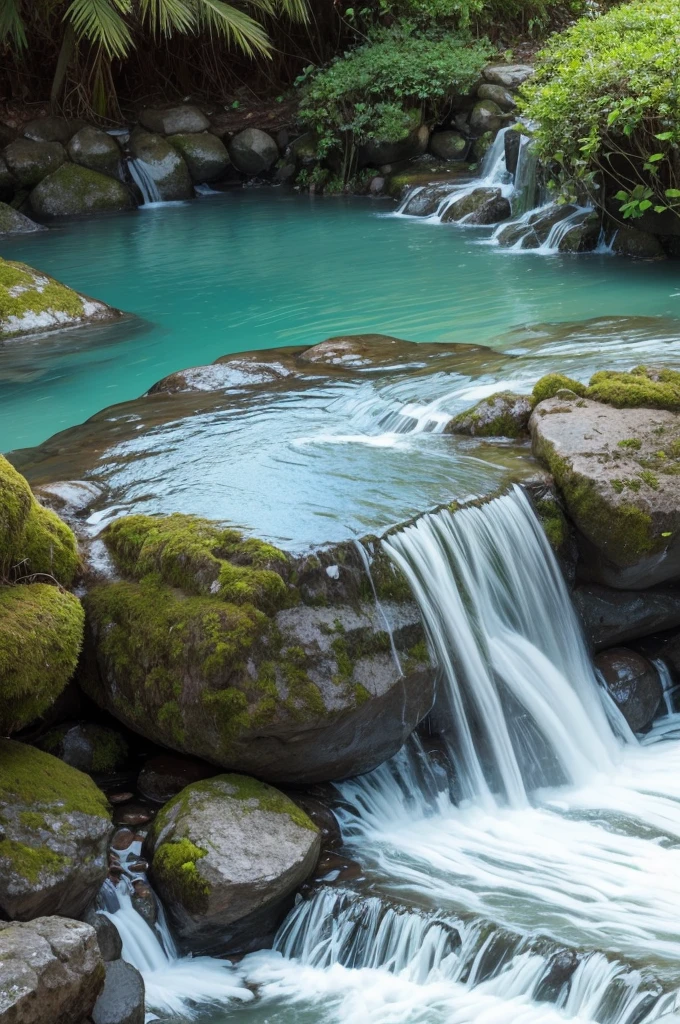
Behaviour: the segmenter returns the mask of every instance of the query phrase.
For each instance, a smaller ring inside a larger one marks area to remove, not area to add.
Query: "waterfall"
[[[128,158],[127,164],[132,178],[140,190],[143,200],[142,206],[151,206],[156,204],[162,202],[162,197],[157,185],[151,173],[149,165],[145,161],[135,158]]]

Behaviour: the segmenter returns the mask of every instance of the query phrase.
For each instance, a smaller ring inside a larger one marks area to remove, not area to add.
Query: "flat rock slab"
[[[530,421],[534,454],[548,464],[582,539],[579,571],[584,578],[621,589],[645,588],[680,578],[680,414],[647,408],[620,409],[574,396],[553,398],[538,405]]]

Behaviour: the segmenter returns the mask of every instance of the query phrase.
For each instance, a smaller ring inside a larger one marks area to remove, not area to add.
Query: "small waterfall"
[[[536,207],[539,203],[538,171],[539,167],[538,159],[531,138],[522,134],[520,140],[518,158],[514,178],[514,190],[512,200],[512,208],[514,216],[519,216]]]
[[[431,648],[445,678],[432,717],[447,741],[461,789],[460,797],[491,807],[499,800],[517,808],[528,804],[530,791],[549,786],[586,784],[596,772],[611,770],[618,748],[559,567],[525,495],[518,489],[481,507],[429,515],[383,541],[385,552],[406,575],[419,605]]]
[[[143,200],[142,206],[151,206],[163,202],[162,197],[157,185],[151,173],[149,166],[145,161],[135,158],[128,158],[127,164],[131,177],[140,190]]]

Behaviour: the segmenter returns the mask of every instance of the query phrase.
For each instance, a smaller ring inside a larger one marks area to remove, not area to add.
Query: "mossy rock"
[[[75,669],[82,641],[84,617],[82,606],[77,598],[57,587],[44,584],[34,584],[26,586],[0,586],[0,731],[6,735],[29,724],[46,711],[67,685]]]
[[[478,402],[474,407],[459,414],[448,423],[444,433],[484,437],[498,437],[519,438],[528,434],[528,423],[534,405],[532,397],[515,394],[511,392],[499,392]]]
[[[5,203],[0,202],[0,235],[13,235],[28,234],[45,231],[45,227],[36,223],[17,210]]]
[[[72,767],[87,773],[109,773],[123,766],[128,756],[128,744],[120,733],[106,727],[87,722],[62,725],[48,731],[38,742],[39,748],[57,757]]]
[[[19,541],[23,534],[25,525],[33,506],[34,499],[26,479],[0,454],[0,579],[5,578],[10,571]]]
[[[221,139],[208,132],[195,134],[180,134],[169,136],[168,141],[180,154],[184,158],[193,182],[197,184],[216,181],[224,176],[231,163],[227,149]]]
[[[109,177],[120,180],[122,176],[121,150],[117,142],[106,132],[91,126],[86,126],[76,133],[71,139],[68,145],[68,152],[71,159],[74,163]]]
[[[183,947],[197,953],[240,952],[268,945],[296,890],[314,870],[320,851],[320,833],[309,817],[293,801],[269,785],[244,776],[230,774],[191,784],[162,808],[151,829],[148,846],[152,854],[152,880],[165,905]]]
[[[194,192],[188,167],[180,153],[161,134],[152,134],[135,129],[130,140],[130,150],[133,157],[144,163],[145,169],[154,182],[163,201],[178,201],[193,198]]]
[[[482,225],[496,224],[510,217],[512,212],[509,200],[504,197],[500,188],[488,187],[480,187],[456,200],[447,207],[441,218],[443,222],[458,221],[463,221],[467,224]]]
[[[588,386],[580,382],[559,373],[551,373],[540,379],[533,388],[533,396],[536,403],[555,397],[561,391],[569,391],[576,395],[621,408],[638,408],[659,409],[680,413],[680,372],[669,368],[639,366],[628,372],[612,371],[600,371],[593,375]]]
[[[57,141],[36,141],[28,139],[16,139],[7,146],[4,151],[4,159],[18,186],[23,189],[33,188],[49,175],[56,171],[66,161],[66,153],[64,147]]]
[[[578,381],[565,375],[557,373],[551,373],[543,377],[535,384],[532,394],[536,404],[548,399],[555,397],[560,391],[571,391],[574,395],[582,397],[586,395],[587,389],[585,385]]]
[[[10,740],[0,740],[0,911],[7,919],[30,920],[38,916],[56,914],[78,918],[97,893],[107,874],[107,851],[111,825],[108,803],[104,795],[87,776],[41,750]]]
[[[29,198],[30,206],[36,215],[44,218],[77,217],[103,213],[123,212],[134,208],[135,204],[130,188],[118,180],[80,165],[67,163],[44,179],[32,190]]]
[[[45,274],[22,263],[0,260],[0,340],[80,324],[119,319],[121,313],[105,304],[82,295]]]

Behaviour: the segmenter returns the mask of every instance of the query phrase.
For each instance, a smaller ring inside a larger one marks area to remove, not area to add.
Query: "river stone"
[[[22,133],[25,138],[40,142],[58,142],[65,146],[74,135],[86,125],[83,121],[59,117],[51,115],[30,121],[24,127]]]
[[[601,233],[601,216],[594,211],[584,216],[582,220],[575,224],[566,231],[559,240],[557,247],[560,253],[575,253],[592,252],[597,248]]]
[[[144,1024],[145,1018],[144,1000],[145,996],[145,988],[142,976],[136,968],[123,959],[105,963],[105,981],[103,990],[99,996],[92,1013],[92,1024]]]
[[[29,199],[32,210],[39,216],[47,218],[83,216],[109,212],[120,212],[134,208],[135,203],[131,193],[127,186],[111,177],[97,172],[88,168],[69,163],[64,165],[41,181],[31,193]]]
[[[122,179],[121,149],[114,138],[107,133],[91,126],[86,126],[76,133],[70,141],[67,148],[70,159],[77,164],[113,178]]]
[[[138,778],[137,787],[143,797],[156,803],[164,804],[188,785],[213,776],[216,772],[213,766],[196,759],[174,755],[162,754],[145,761]]]
[[[118,960],[122,955],[122,939],[116,927],[110,919],[95,909],[95,904],[91,904],[82,916],[83,921],[93,927],[97,936],[97,941],[102,959],[106,962]]]
[[[109,773],[120,767],[125,763],[128,753],[128,745],[124,738],[116,731],[93,723],[83,722],[72,724],[64,724],[48,731],[39,741],[40,748],[52,754],[72,767],[88,773]]]
[[[79,917],[97,893],[107,874],[108,841],[111,833],[111,823],[106,798],[89,777],[44,752],[11,740],[0,740],[0,912],[9,919],[28,920],[48,913]]]
[[[4,158],[8,168],[20,188],[32,188],[59,168],[66,159],[66,152],[63,146],[57,142],[39,142],[26,139],[17,139],[4,149]]]
[[[188,168],[183,158],[161,134],[151,134],[136,130],[131,137],[129,147],[132,156],[146,164],[148,172],[158,188],[163,201],[175,201],[193,198],[194,192]]]
[[[295,559],[266,544],[203,520],[177,515],[161,519],[138,515],[109,525],[103,536],[116,565],[128,579],[93,587],[85,600],[95,657],[79,677],[90,696],[130,728],[171,749],[274,782],[301,784],[339,779],[369,771],[395,753],[432,706],[435,676],[425,652],[419,616],[404,580],[394,576],[381,552],[374,556],[374,573],[405,669],[403,676],[393,658],[390,641],[353,545],[329,550],[311,558]]]
[[[28,923],[8,923],[0,920],[0,1021],[4,1024],[86,1024],[104,982],[105,972],[99,953],[94,929],[83,922],[57,917],[41,917]]]
[[[504,86],[495,84],[483,83],[478,90],[478,97],[482,100],[489,100],[493,102],[504,112],[512,112],[516,107],[516,101],[512,94]]]
[[[454,131],[443,131],[433,133],[430,138],[429,143],[430,152],[440,159],[448,161],[463,160],[469,145],[468,141],[460,132]]]
[[[254,176],[269,171],[279,159],[279,152],[277,144],[272,137],[265,132],[255,128],[248,128],[234,136],[229,145],[228,155],[236,169],[245,175]]]
[[[635,732],[640,732],[651,724],[662,700],[663,692],[657,669],[643,656],[637,652],[624,648],[612,648],[596,655],[594,661],[595,666],[603,678],[609,692],[631,728]]]
[[[521,249],[533,249],[539,247],[546,242],[553,227],[576,212],[576,207],[569,204],[560,205],[556,204],[551,204],[532,213],[525,219],[510,223],[499,231],[496,237],[499,244],[504,247],[511,247],[521,242]],[[507,137],[515,133],[508,133]]]
[[[554,397],[538,404],[530,420],[534,454],[545,462],[552,473],[580,535],[581,559],[579,570],[584,579],[621,589],[642,589],[680,578],[680,476],[676,468],[680,463],[680,414],[663,410],[647,408],[617,408],[584,398],[574,402]],[[639,382],[640,393],[644,395],[646,376],[625,375]]]
[[[511,207],[509,201],[503,196],[500,188],[482,187],[476,189],[452,203],[442,215],[442,222],[459,221],[464,219],[466,224],[485,225],[498,223],[508,218],[511,214]]]
[[[473,108],[470,116],[469,127],[473,135],[480,136],[488,132],[497,132],[502,126],[505,120],[503,112],[499,106],[491,100],[480,100]]]
[[[210,121],[199,108],[186,104],[165,109],[154,109],[148,108],[142,111],[139,116],[140,123],[151,133],[164,135],[191,134],[203,132],[210,128]]]
[[[504,136],[504,145],[506,169],[510,174],[515,175],[518,166],[522,137],[518,131],[507,131]]]
[[[581,585],[573,590],[572,597],[577,611],[582,621],[587,639],[594,650],[599,650],[680,626],[680,592],[672,590],[648,591],[620,591],[595,585]]]
[[[488,82],[512,90],[516,89],[536,73],[534,67],[530,65],[510,64],[504,64],[502,65],[494,65],[486,67],[483,71],[483,77]]]
[[[427,151],[430,134],[427,125],[420,125],[402,140],[395,142],[389,142],[378,140],[370,140],[360,147],[358,156],[359,166],[373,166],[381,168],[385,165],[406,161],[422,155]]]
[[[47,230],[44,226],[36,223],[17,210],[6,204],[0,202],[0,235],[6,235],[27,234]]]
[[[665,259],[666,255],[662,245],[658,238],[650,233],[626,226],[617,229],[611,247],[613,252],[617,254],[642,259]]]
[[[180,134],[169,136],[168,141],[181,155],[186,163],[193,182],[197,184],[215,181],[223,177],[230,165],[229,155],[224,143],[216,136],[208,132],[199,134]]]
[[[159,381],[150,388],[148,394],[194,392],[222,392],[245,386],[276,382],[290,376],[292,372],[281,363],[262,363],[248,359],[230,358],[229,361],[188,368],[169,375]]]
[[[241,775],[223,775],[189,786],[161,810],[149,834],[149,845],[153,853],[151,879],[165,906],[183,947],[195,953],[232,953],[265,947],[289,906],[293,893],[315,869],[320,851],[320,831],[300,808],[273,787]]]
[[[448,423],[444,433],[486,437],[508,437],[517,438],[528,433],[529,420],[533,406],[531,397],[507,392],[500,392],[480,401],[474,407],[459,414]]]

